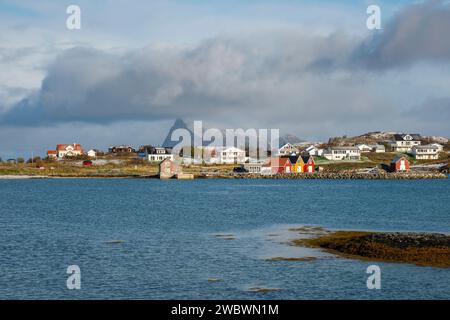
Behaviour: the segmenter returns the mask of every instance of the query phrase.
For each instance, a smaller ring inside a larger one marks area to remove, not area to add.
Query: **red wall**
[[[403,159],[399,159],[395,164],[395,167],[396,171],[400,171],[401,162]],[[410,165],[408,160],[406,159],[403,160],[405,160],[405,165],[406,171],[409,171],[410,169]]]

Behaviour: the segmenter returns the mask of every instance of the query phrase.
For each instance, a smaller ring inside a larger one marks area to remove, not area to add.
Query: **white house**
[[[372,148],[373,149],[370,145],[364,144],[359,144],[355,146],[361,151],[359,152],[363,153],[372,152]]]
[[[252,173],[260,174],[262,169],[263,165],[262,163],[245,163],[244,166],[244,168],[247,172]]]
[[[438,152],[443,152],[444,148],[443,145],[442,145],[438,143],[434,143],[430,145],[433,146],[437,148],[438,150]]]
[[[75,144],[57,144],[56,149],[57,150],[48,150],[46,155],[50,158],[55,158],[61,159],[65,157],[73,157],[80,156],[84,154],[84,150],[82,148],[80,144],[79,144],[73,143]]]
[[[278,150],[278,155],[282,156],[287,155],[297,154],[299,151],[297,147],[292,144],[288,143],[284,145]]]
[[[245,163],[246,158],[246,154],[244,150],[234,147],[230,147],[226,148],[222,147],[223,148],[219,147],[216,150],[216,157],[218,161],[218,163],[225,164],[241,164]]]
[[[438,159],[439,155],[438,156],[439,151],[438,147],[434,145],[422,145],[418,146],[414,146],[411,151],[411,154],[416,158],[414,159],[423,160],[427,160]]]
[[[360,149],[361,153],[375,152],[376,153],[384,153],[385,151],[385,146],[381,144],[357,144],[359,145],[355,145]]]
[[[97,154],[98,153],[94,150],[92,149],[87,152],[88,157],[95,158],[96,158]]]
[[[391,146],[393,150],[393,152],[411,152],[412,148],[415,146],[421,145],[420,136],[419,134],[394,134],[394,141],[391,142]]]
[[[320,149],[317,147],[313,145],[312,145],[305,149],[305,151],[311,156],[323,156],[324,150],[325,149]]]
[[[341,146],[339,147],[332,147],[325,150],[323,155],[326,159],[331,160],[360,160],[361,156],[361,152],[359,148],[355,146]]]
[[[166,159],[174,160],[173,153],[172,155],[171,149],[166,148],[162,147],[150,147],[148,151],[148,158],[149,162],[161,162]]]

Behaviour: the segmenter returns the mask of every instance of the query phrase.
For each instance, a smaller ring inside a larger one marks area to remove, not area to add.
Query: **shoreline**
[[[332,254],[346,258],[370,261],[378,261],[390,263],[407,263],[422,266],[442,268],[450,268],[450,235],[445,233],[425,232],[390,232],[368,231],[333,231],[322,229],[318,232],[308,233],[312,237],[292,239],[292,244],[296,246],[314,248],[319,249]],[[309,228],[307,227],[297,229],[300,235]]]
[[[324,172],[326,173],[302,174],[282,174],[266,175],[246,173],[246,174],[239,173],[219,174],[209,174],[195,175],[195,179],[232,179],[257,180],[261,179],[284,180],[425,180],[448,179],[447,174],[435,172],[422,173],[424,172],[404,173],[378,173],[374,174],[370,173]],[[19,174],[15,175],[0,175],[0,180],[15,180],[50,179],[159,179],[159,176],[154,174],[152,175],[22,175]]]
[[[338,172],[321,172],[311,174],[307,173],[301,174],[277,174],[271,175],[249,174],[239,174],[229,178],[242,179],[281,179],[300,180],[313,179],[336,180],[405,180],[438,179],[447,179],[448,177],[446,174],[437,172],[430,172],[426,173],[422,172],[396,173],[360,173]]]

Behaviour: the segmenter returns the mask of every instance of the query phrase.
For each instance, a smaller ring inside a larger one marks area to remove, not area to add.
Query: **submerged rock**
[[[321,248],[336,254],[352,258],[390,262],[412,263],[421,266],[429,266],[450,268],[450,236],[438,233],[389,232],[370,232],[348,231],[338,231],[308,239],[300,239],[292,241],[295,245]]]
[[[254,288],[250,288],[246,291],[253,292],[277,292],[282,291],[282,289],[276,288],[268,288],[256,287],[252,287]]]
[[[292,258],[286,257],[272,257],[274,258],[265,259],[268,261],[313,261],[318,259],[315,257],[290,257]]]

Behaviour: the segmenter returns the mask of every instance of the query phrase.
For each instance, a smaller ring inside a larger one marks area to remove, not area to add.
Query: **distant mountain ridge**
[[[303,140],[294,135],[290,134],[285,134],[279,138],[279,145],[282,146],[288,143],[291,144],[296,144],[301,143],[306,141],[304,140]]]

